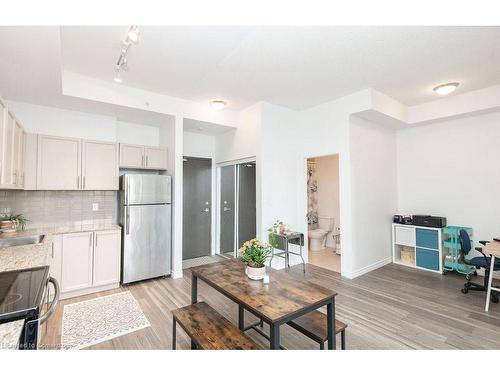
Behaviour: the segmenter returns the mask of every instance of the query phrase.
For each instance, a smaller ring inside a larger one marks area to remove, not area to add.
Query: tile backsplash
[[[0,192],[0,212],[3,213],[7,211],[14,214],[23,213],[28,220],[27,228],[95,224],[99,225],[116,223],[117,195],[117,191],[8,191],[4,190]],[[98,210],[93,212],[93,204],[98,203]]]

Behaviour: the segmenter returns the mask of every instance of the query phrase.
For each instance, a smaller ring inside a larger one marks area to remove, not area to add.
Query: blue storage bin
[[[439,250],[438,231],[434,230],[417,228],[416,231],[416,246],[419,247],[429,248]]]
[[[435,271],[439,271],[439,265],[440,261],[439,256],[439,251],[419,248],[417,246],[416,251],[416,266]]]

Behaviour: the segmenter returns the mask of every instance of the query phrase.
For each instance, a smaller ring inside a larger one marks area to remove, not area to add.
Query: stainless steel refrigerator
[[[120,179],[120,220],[123,228],[122,255],[122,275],[121,279],[124,284],[156,277],[167,275],[171,274],[171,177],[165,175],[143,174],[124,174]]]

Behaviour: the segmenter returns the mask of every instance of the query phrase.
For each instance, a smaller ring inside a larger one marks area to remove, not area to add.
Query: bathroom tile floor
[[[334,249],[330,248],[325,248],[318,251],[309,251],[309,263],[313,264],[313,265],[321,267],[340,273],[341,271],[341,256],[335,253]]]

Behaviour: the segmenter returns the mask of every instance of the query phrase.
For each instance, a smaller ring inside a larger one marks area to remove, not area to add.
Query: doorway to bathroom
[[[309,263],[340,273],[341,272],[340,205],[340,189],[339,158],[338,154],[324,156],[311,158],[307,158],[307,197],[308,205],[307,210],[309,251],[308,255]]]
[[[256,237],[256,166],[254,158],[253,159],[220,165],[217,169],[217,241],[216,252],[222,256],[233,258],[237,257],[237,250],[241,247],[244,242]]]

